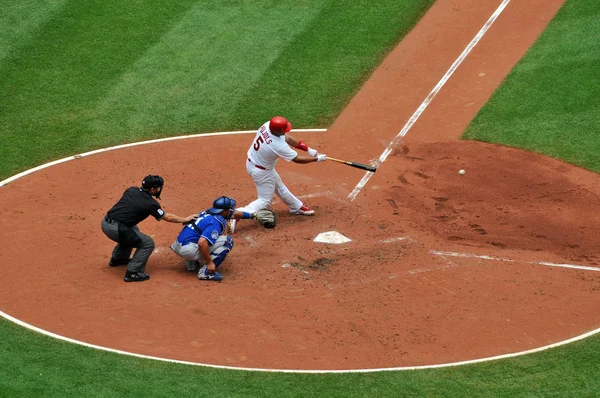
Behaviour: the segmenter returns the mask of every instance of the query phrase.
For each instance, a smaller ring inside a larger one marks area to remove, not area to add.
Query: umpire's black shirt
[[[158,220],[162,219],[166,213],[162,209],[159,203],[154,199],[150,193],[137,187],[131,187],[126,190],[121,198],[107,213],[107,218],[132,227],[136,225],[151,215]]]

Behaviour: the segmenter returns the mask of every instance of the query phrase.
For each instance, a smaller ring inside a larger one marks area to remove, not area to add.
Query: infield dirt
[[[551,267],[540,262],[600,267],[600,253],[594,237],[600,236],[600,224],[594,216],[600,206],[600,183],[596,174],[528,152],[493,145],[458,140],[464,129],[561,6],[563,0],[512,1],[405,137],[353,201],[347,198],[365,173],[334,162],[305,165],[278,164],[278,170],[291,190],[317,211],[314,217],[290,216],[280,202],[273,204],[279,221],[274,230],[264,230],[249,222],[240,222],[234,235],[236,245],[222,267],[223,283],[200,282],[168,248],[180,231],[177,225],[144,220],[140,229],[154,237],[157,247],[147,266],[152,280],[137,284],[122,283],[124,269],[107,267],[112,244],[100,231],[100,220],[125,189],[149,173],[161,174],[166,181],[162,204],[166,211],[182,215],[205,209],[218,195],[230,195],[243,205],[255,198],[254,185],[245,172],[246,151],[252,136],[238,135],[187,139],[110,151],[60,164],[24,177],[0,189],[0,208],[3,215],[0,307],[8,314],[40,328],[84,342],[140,354],[218,365],[287,369],[343,369],[415,366],[468,360],[536,348],[576,336],[600,326],[600,273],[591,270]],[[439,0],[400,45],[391,53],[326,133],[297,133],[304,141],[330,156],[366,163],[377,159],[496,8],[501,1]],[[353,240],[343,245],[314,244],[317,233],[336,230]],[[202,153],[203,163],[225,165],[209,176],[188,172],[202,167],[194,153]],[[503,258],[457,257],[449,253]],[[213,181],[224,182],[217,192]]]

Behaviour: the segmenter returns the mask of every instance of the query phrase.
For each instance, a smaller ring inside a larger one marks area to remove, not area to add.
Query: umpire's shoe
[[[126,273],[124,279],[125,282],[137,282],[149,280],[150,276],[144,272],[136,272],[126,271]]]

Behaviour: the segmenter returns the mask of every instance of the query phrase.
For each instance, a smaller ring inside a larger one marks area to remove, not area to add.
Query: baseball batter
[[[281,116],[275,116],[259,128],[247,152],[246,168],[247,172],[254,182],[256,187],[258,198],[246,206],[238,209],[251,213],[270,207],[275,194],[289,207],[289,212],[294,215],[305,215],[310,216],[314,214],[314,210],[305,205],[288,189],[275,169],[276,164],[279,158],[301,164],[326,161],[326,155],[318,152],[301,141],[286,133],[292,129],[291,123],[285,118]],[[230,220],[230,227],[231,233],[235,231],[237,220]],[[309,156],[299,155],[292,147],[306,151]]]

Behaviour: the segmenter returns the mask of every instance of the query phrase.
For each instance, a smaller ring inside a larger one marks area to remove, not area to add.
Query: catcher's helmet
[[[269,125],[269,129],[274,132],[281,132],[285,133],[289,132],[292,128],[292,124],[285,118],[281,116],[274,116],[270,121]]]
[[[213,202],[213,207],[207,210],[210,214],[218,214],[225,210],[234,210],[236,206],[236,201],[230,197],[222,196],[218,198]]]

